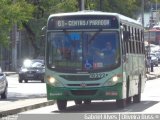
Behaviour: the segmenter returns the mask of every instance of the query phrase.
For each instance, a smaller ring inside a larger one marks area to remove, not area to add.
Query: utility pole
[[[17,25],[15,24],[12,29],[11,39],[12,43],[12,62],[11,60],[12,66],[12,70],[17,70],[17,48],[18,36],[17,29]],[[16,0],[13,0],[13,4],[17,3],[16,2]]]
[[[156,1],[156,13],[157,11],[157,0]]]
[[[99,3],[99,10],[102,11],[103,11],[103,0],[100,0]]]
[[[17,68],[17,25],[14,25],[12,31],[11,39],[12,41],[12,70],[16,70]]]
[[[142,23],[143,28],[144,26],[144,0],[142,0],[141,7],[141,13]]]
[[[85,1],[83,0],[81,0],[81,10],[85,10]]]

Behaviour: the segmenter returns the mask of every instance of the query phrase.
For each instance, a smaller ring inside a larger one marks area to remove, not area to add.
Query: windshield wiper
[[[102,30],[101,28],[100,30],[99,30],[93,34],[93,36],[89,39],[88,44],[91,44],[94,39]]]

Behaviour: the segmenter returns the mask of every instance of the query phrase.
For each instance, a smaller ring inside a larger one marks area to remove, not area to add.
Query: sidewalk
[[[158,66],[153,68],[153,72],[150,72],[146,74],[147,78],[147,80],[152,80],[160,77],[160,65]]]
[[[52,105],[56,102],[54,101],[48,101],[46,95],[40,95],[42,94],[35,96],[37,97],[33,96],[29,97],[29,96],[25,98],[15,99],[17,98],[7,98],[6,100],[2,99],[0,99],[0,120],[1,120],[1,117],[6,117],[4,116],[12,115],[22,112],[29,110],[38,108],[46,106]],[[7,76],[13,75],[17,75],[17,72],[9,72],[4,71],[4,72],[6,75]]]
[[[47,98],[33,98],[31,99],[23,99],[16,101],[5,101],[4,104],[0,106],[0,118],[3,117],[10,115],[16,114],[22,112],[29,110],[38,108],[46,106],[52,105],[56,102],[54,101],[48,101]]]
[[[4,102],[4,104],[1,104],[0,109],[0,119],[3,116],[11,115],[13,114],[17,114],[17,113],[29,110],[39,108],[45,106],[52,105],[56,102],[54,101],[48,101],[46,97],[41,97],[43,98],[35,98],[27,99],[23,99],[16,101],[9,101],[11,100],[4,101],[0,100],[0,102]],[[160,64],[158,67],[154,67],[153,70],[153,72],[150,72],[146,74],[147,78],[147,80],[152,80],[160,77]],[[6,73],[7,77],[9,75],[18,74],[15,72],[3,72]]]
[[[17,72],[11,71],[4,71],[3,73],[7,74],[5,75],[7,76],[15,74],[19,74]]]

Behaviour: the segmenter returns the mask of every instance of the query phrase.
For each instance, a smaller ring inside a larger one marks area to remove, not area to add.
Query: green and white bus
[[[141,92],[143,91],[146,80],[145,69],[145,55],[143,33],[143,29],[142,25],[135,20],[120,14],[116,13],[112,13],[96,11],[80,11],[78,12],[53,14],[49,16],[47,24],[46,47],[46,67],[45,78],[47,90],[47,100],[57,100],[57,105],[59,110],[65,110],[67,107],[67,101],[74,100],[76,104],[91,104],[91,100],[116,100],[117,106],[123,108],[127,104],[132,102],[136,103],[141,101]],[[107,54],[103,53],[103,50],[106,46],[106,42],[110,42],[114,50],[114,54],[112,58],[109,58]]]

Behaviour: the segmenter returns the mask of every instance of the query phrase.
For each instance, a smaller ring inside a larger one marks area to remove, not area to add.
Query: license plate
[[[33,77],[35,75],[31,74],[27,74],[27,77]]]

